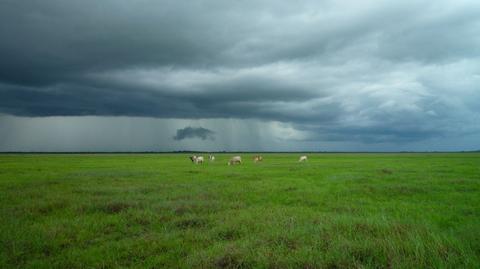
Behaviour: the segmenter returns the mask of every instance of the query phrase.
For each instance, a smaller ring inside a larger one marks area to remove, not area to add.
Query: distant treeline
[[[98,152],[94,151],[63,152],[38,152],[34,151],[30,152],[24,151],[15,152],[15,151],[0,152],[0,154],[188,154],[199,153],[222,154],[254,154],[252,153],[279,154],[309,153],[313,154],[318,153],[326,154],[349,153],[347,154],[364,153],[429,153],[479,153],[480,150],[466,151],[190,151],[186,150],[184,151],[113,151],[109,152],[101,151]]]

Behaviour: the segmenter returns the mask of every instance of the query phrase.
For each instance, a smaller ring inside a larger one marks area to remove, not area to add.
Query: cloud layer
[[[194,3],[182,3],[177,1],[119,0],[68,2],[58,0],[20,1],[7,0],[0,4],[0,113],[26,117],[65,116],[111,116],[150,117],[168,119],[237,119],[284,123],[301,133],[303,141],[356,142],[368,144],[391,143],[403,144],[440,138],[460,140],[465,136],[480,135],[480,1],[404,1],[396,3],[384,1],[305,1],[298,3],[270,1],[198,1]]]

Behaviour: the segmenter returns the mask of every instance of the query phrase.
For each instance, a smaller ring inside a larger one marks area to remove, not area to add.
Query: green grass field
[[[438,154],[309,154],[309,163],[297,163],[299,154],[264,154],[264,163],[254,164],[250,155],[242,154],[244,165],[227,167],[226,163],[231,154],[218,154],[216,163],[193,165],[185,154],[0,155],[0,268],[480,268],[480,154],[474,153]]]

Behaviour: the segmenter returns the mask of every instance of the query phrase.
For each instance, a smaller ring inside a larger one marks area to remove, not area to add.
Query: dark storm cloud
[[[191,127],[189,126],[182,129],[177,129],[176,134],[173,138],[175,139],[173,140],[182,140],[186,139],[199,138],[203,140],[213,140],[215,139],[214,134],[216,134],[212,131],[208,129],[201,127]]]
[[[304,1],[297,3],[270,1],[199,1],[193,2],[165,1],[89,0],[76,2],[56,0],[4,0],[0,4],[0,113],[29,117],[90,115],[99,116],[131,116],[192,119],[220,118],[253,119],[285,122],[312,134],[306,139],[336,141],[353,140],[371,143],[391,140],[400,142],[420,140],[460,132],[476,132],[480,116],[480,63],[480,4],[476,1],[404,1],[395,3],[374,1]]]

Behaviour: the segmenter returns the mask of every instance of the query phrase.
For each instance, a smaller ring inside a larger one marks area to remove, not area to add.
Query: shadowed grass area
[[[254,164],[250,154],[242,154],[245,164],[227,167],[226,162],[232,155],[218,153],[216,162],[195,165],[183,154],[0,155],[0,268],[228,268],[480,268],[480,154],[468,153],[446,154],[310,154],[308,163],[298,163],[298,154],[263,154],[264,162]]]

